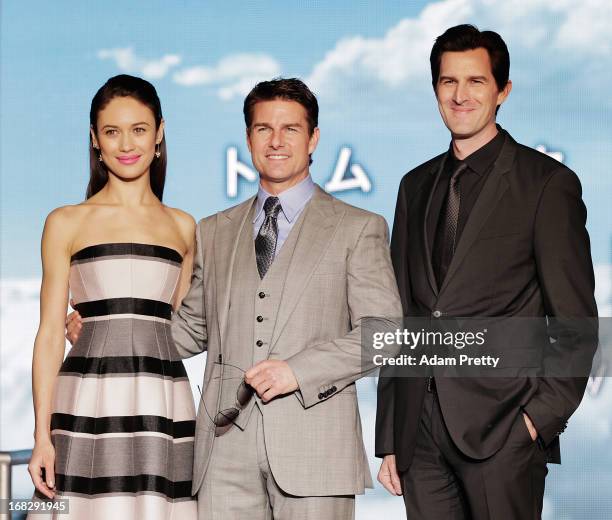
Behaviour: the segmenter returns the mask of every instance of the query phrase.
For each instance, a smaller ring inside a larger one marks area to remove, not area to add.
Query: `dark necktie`
[[[446,200],[437,226],[433,249],[433,266],[439,288],[441,287],[445,278],[455,250],[460,203],[459,177],[467,168],[467,164],[463,163],[459,163],[452,173],[450,178]]]
[[[278,227],[277,220],[281,207],[279,197],[267,197],[264,206],[265,217],[263,223],[260,228],[255,240],[255,246],[257,266],[261,278],[263,278],[271,265],[274,259],[278,234]]]

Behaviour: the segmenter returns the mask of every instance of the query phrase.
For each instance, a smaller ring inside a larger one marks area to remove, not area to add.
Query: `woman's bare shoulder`
[[[57,225],[73,227],[79,225],[83,219],[90,215],[95,209],[93,206],[85,204],[76,204],[72,205],[68,205],[55,208],[49,213],[46,219],[46,225],[50,225],[52,226]]]
[[[95,207],[87,204],[76,204],[57,207],[47,215],[44,226],[43,237],[54,243],[61,243],[68,246],[69,250],[77,235],[81,232],[86,221],[91,218],[96,209]]]
[[[182,236],[189,240],[192,238],[195,232],[196,224],[194,217],[190,214],[180,209],[167,206],[164,206],[164,210],[169,214],[179,228]]]

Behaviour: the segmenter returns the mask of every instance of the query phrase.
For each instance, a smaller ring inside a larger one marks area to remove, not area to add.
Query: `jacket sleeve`
[[[544,297],[544,303],[548,321],[548,334],[554,341],[547,348],[544,358],[544,377],[539,378],[537,391],[523,409],[533,422],[543,442],[546,446],[565,429],[566,422],[578,406],[584,394],[593,357],[597,347],[598,332],[597,309],[594,297],[594,277],[589,238],[586,228],[586,210],[581,197],[581,187],[577,176],[564,166],[553,173],[544,188],[538,205],[535,223],[534,246],[539,281]]]
[[[384,366],[380,369],[377,390],[377,401],[375,435],[375,456],[382,457],[395,452],[394,443],[394,425],[395,403],[395,381],[392,375],[392,371],[388,366]],[[406,259],[405,249],[407,226],[407,202],[405,190],[406,177],[404,177],[399,188],[395,212],[391,244],[391,256],[395,275],[400,288],[401,299],[404,312],[407,306],[406,299],[410,297],[405,263]]]
[[[171,326],[172,338],[181,357],[186,358],[196,355],[206,350],[207,346],[207,332],[205,314],[203,271],[202,221],[199,221],[196,231],[196,251],[194,256],[192,277],[190,287],[177,312],[173,313]]]
[[[385,326],[393,327],[401,313],[401,306],[389,253],[387,224],[382,216],[371,215],[367,220],[347,261],[347,301],[352,329],[348,334],[337,339],[308,347],[287,360],[295,375],[299,385],[299,390],[296,395],[304,407],[307,408],[323,401],[364,375],[375,366],[368,367],[364,361],[361,338],[363,321],[371,318]]]

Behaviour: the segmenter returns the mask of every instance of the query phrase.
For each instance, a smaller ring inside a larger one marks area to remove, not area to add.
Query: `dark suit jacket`
[[[448,154],[443,154],[421,165],[404,176],[400,185],[392,237],[392,258],[405,316],[462,316],[556,317],[554,328],[543,319],[526,343],[531,349],[550,344],[549,337],[556,338],[553,349],[558,364],[571,363],[577,352],[588,359],[589,367],[596,348],[597,326],[595,318],[587,331],[568,318],[597,317],[597,310],[594,298],[594,279],[588,234],[585,228],[586,210],[581,198],[581,187],[577,176],[564,165],[541,153],[519,144],[505,131],[505,142],[474,206],[459,241],[446,278],[438,291],[432,267],[426,227],[426,217],[433,190]],[[436,378],[439,399],[446,425],[457,447],[470,458],[481,459],[491,456],[504,445],[516,414],[523,410],[529,415],[538,430],[542,444],[549,449],[549,461],[559,463],[558,436],[582,399],[588,377],[532,377],[490,378]],[[426,384],[423,378],[381,378],[379,382],[376,433],[376,455],[395,454],[399,471],[407,469],[411,463]]]

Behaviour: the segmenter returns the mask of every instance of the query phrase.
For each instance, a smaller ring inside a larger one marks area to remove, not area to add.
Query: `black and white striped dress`
[[[191,520],[197,518],[196,503],[191,496],[195,412],[193,399],[185,369],[173,343],[170,330],[171,302],[179,277],[183,257],[176,251],[162,246],[132,243],[110,243],[87,247],[72,256],[69,287],[84,322],[81,335],[63,363],[56,382],[51,432],[56,451],[56,485],[58,497],[68,497],[70,513],[56,518],[103,519]]]

